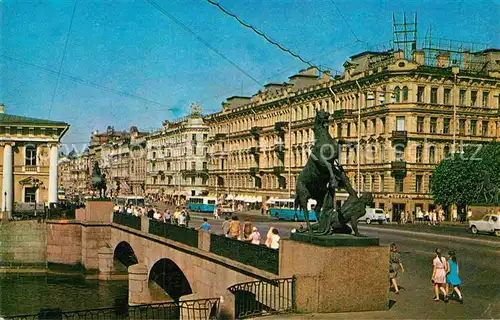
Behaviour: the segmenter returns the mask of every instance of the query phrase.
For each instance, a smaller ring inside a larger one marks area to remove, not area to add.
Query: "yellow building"
[[[230,97],[224,104],[221,112],[207,116],[205,120],[210,124],[209,144],[210,156],[210,170],[209,189],[211,194],[244,199],[257,196],[264,204],[269,198],[287,198],[294,195],[296,178],[306,162],[314,141],[313,124],[316,111],[323,108],[333,114],[329,130],[333,137],[343,140],[341,162],[356,189],[373,192],[376,206],[391,211],[395,220],[404,212],[433,209],[430,185],[432,172],[441,159],[460,150],[461,145],[497,141],[500,137],[500,49],[489,49],[478,52],[448,52],[441,50],[437,53],[415,50],[408,56],[402,51],[364,52],[354,56],[344,64],[344,73],[331,79],[328,73],[321,74],[314,68],[302,71],[284,83],[267,85],[252,97]]]
[[[34,203],[52,203],[58,201],[58,154],[59,142],[70,127],[67,123],[11,115],[4,113],[4,105],[0,105],[0,159],[2,159],[2,168],[0,172],[3,176],[0,180],[2,190],[1,199],[2,212],[11,218],[13,210],[17,207],[30,207]]]

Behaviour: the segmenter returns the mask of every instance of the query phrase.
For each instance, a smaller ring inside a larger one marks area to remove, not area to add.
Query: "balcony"
[[[394,161],[392,162],[391,163],[391,175],[394,177],[399,177],[401,178],[406,176],[407,169],[406,168],[406,162],[404,161]]]
[[[336,120],[344,118],[345,112],[344,114],[344,110],[341,109],[339,110],[334,111],[332,116],[334,120]]]
[[[284,173],[284,166],[274,166],[273,168],[273,172],[275,175],[279,175]]]
[[[406,145],[407,143],[407,131],[402,131],[396,130],[398,131],[392,131],[392,135],[391,137],[392,143],[393,145],[398,144],[402,144]]]

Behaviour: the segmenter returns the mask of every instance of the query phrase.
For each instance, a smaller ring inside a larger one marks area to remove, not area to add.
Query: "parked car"
[[[382,223],[386,222],[386,217],[385,213],[383,209],[375,208],[366,208],[366,212],[365,215],[359,218],[358,221],[364,221],[368,224],[370,224],[373,222],[377,222],[380,224],[384,224]]]
[[[476,234],[479,232],[486,232],[495,234],[496,236],[500,236],[500,214],[487,214],[479,220],[469,220],[469,227],[472,233]]]

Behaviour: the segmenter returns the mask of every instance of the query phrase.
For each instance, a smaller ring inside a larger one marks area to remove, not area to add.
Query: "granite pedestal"
[[[378,246],[378,238],[362,237],[355,237],[351,235],[336,235],[308,238],[309,234],[292,234],[290,241],[286,239],[281,241],[280,250],[280,277],[287,277],[296,276],[296,289],[295,293],[297,313],[324,313],[387,310],[388,306],[389,284],[389,247]]]

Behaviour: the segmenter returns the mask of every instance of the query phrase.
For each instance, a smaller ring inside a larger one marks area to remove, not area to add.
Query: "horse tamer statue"
[[[304,216],[309,234],[324,235],[335,233],[352,233],[351,228],[345,224],[349,221],[356,236],[359,236],[357,225],[357,220],[365,214],[365,207],[373,201],[371,193],[358,194],[351,185],[349,180],[342,167],[338,162],[340,152],[339,144],[330,134],[328,130],[329,120],[329,113],[320,109],[316,114],[313,130],[315,135],[315,141],[313,149],[305,166],[299,175],[296,185],[296,193],[295,206],[304,211]],[[307,203],[310,198],[316,200],[315,212],[319,222],[311,226],[307,212]],[[338,187],[344,189],[350,194],[348,198],[340,208],[336,208],[335,192]]]
[[[105,197],[106,193],[107,186],[106,185],[106,175],[101,173],[101,171],[98,162],[95,162],[93,169],[92,178],[92,189],[96,191],[99,191],[99,195],[101,199],[102,198]]]

